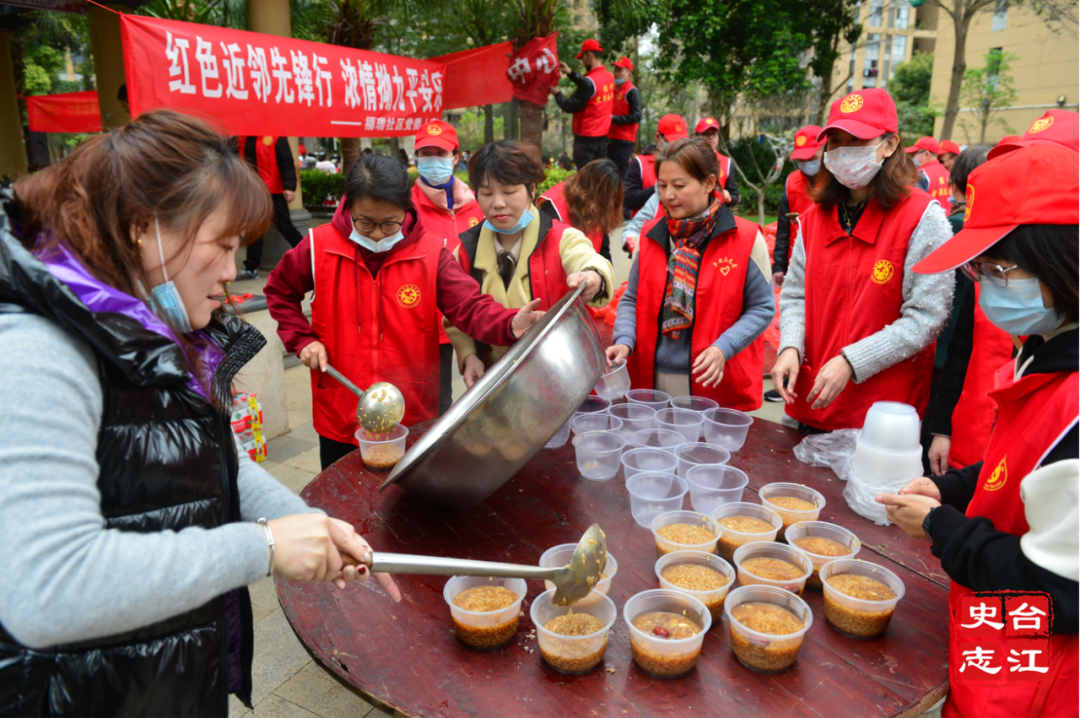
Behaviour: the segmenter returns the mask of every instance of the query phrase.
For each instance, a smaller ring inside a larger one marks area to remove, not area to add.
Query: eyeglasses
[[[377,228],[385,235],[389,236],[397,233],[403,225],[403,221],[386,221],[379,223],[364,219],[351,218],[353,225],[358,232],[365,233],[369,233],[373,231]]]
[[[1020,267],[1017,265],[1005,268],[995,263],[989,262],[977,262],[971,261],[961,265],[961,270],[965,276],[977,282],[984,276],[988,278],[990,283],[1000,288],[1005,288],[1008,284],[1007,273]]]

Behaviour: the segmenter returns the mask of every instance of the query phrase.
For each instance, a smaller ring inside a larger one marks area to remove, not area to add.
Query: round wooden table
[[[468,511],[454,513],[432,506],[395,487],[377,492],[386,475],[366,471],[357,451],[319,475],[301,494],[309,504],[354,524],[376,550],[533,564],[552,545],[577,541],[588,526],[599,522],[620,565],[609,594],[620,610],[602,665],[588,674],[569,678],[544,665],[535,639],[525,638],[532,628],[527,604],[544,589],[540,582],[531,582],[518,632],[511,644],[490,654],[472,651],[456,639],[442,592],[446,577],[397,576],[404,600],[394,605],[372,581],[339,590],[328,584],[299,584],[278,578],[280,602],[298,635],[323,663],[351,684],[397,710],[417,716],[651,716],[662,715],[733,716],[911,716],[924,712],[947,692],[947,579],[926,544],[910,539],[894,527],[881,527],[853,513],[842,498],[843,485],[831,470],[802,465],[790,452],[801,435],[777,424],[758,421],[731,462],[751,476],[744,500],[757,501],[756,489],[776,481],[801,482],[817,489],[828,499],[820,518],[852,529],[864,543],[859,557],[885,566],[901,576],[907,588],[887,632],[877,640],[859,641],[843,637],[825,621],[822,593],[808,589],[804,595],[815,615],[795,666],[780,674],[762,676],[740,665],[730,649],[726,618],[708,633],[697,666],[683,678],[667,681],[649,677],[633,663],[621,606],[635,593],[657,587],[653,535],[633,521],[621,471],[607,483],[584,480],[577,473],[572,446],[542,451],[488,500]],[[428,427],[420,425],[410,431],[410,444]]]

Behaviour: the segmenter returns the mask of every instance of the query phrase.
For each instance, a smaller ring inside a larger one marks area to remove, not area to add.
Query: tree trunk
[[[536,146],[538,150],[542,151],[543,113],[543,108],[530,102],[520,102],[518,105],[520,110],[521,128],[521,140],[532,144]]]
[[[519,118],[519,104],[517,100],[512,100],[504,104],[503,117],[504,115],[504,139],[509,140],[515,140],[519,139],[519,128],[518,124]]]
[[[347,174],[352,164],[360,158],[361,151],[359,138],[340,138],[341,152],[341,173]]]
[[[757,192],[757,204],[759,219],[759,223],[763,228],[765,225],[765,190],[768,185],[764,185],[761,190]]]
[[[494,142],[494,109],[493,105],[490,104],[483,106],[484,118],[484,143],[487,144]]]
[[[819,90],[819,95],[815,120],[814,124],[824,127],[831,99],[833,93],[832,78],[831,74],[821,78],[821,86]]]
[[[944,140],[951,139],[959,109],[959,100],[963,77],[966,71],[966,40],[971,17],[966,8],[967,3],[958,1],[955,6],[954,27],[955,45],[950,84],[940,139]]]

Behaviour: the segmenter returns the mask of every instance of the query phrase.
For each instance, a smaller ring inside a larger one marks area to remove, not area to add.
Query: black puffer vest
[[[194,526],[210,529],[239,519],[238,461],[225,408],[218,408],[187,386],[188,375],[182,351],[175,343],[148,330],[132,319],[115,313],[94,313],[16,241],[6,216],[0,210],[0,313],[29,312],[44,316],[91,346],[97,355],[104,400],[97,451],[102,512],[108,528],[136,532],[176,531]],[[189,612],[115,636],[42,650],[22,646],[0,626],[0,715],[126,715],[227,716],[230,674],[243,702],[251,703],[252,616],[246,588],[219,597]],[[233,316],[220,316],[206,330],[226,353],[212,381],[213,395],[220,407],[230,406],[229,387],[235,373],[266,344],[262,334]]]

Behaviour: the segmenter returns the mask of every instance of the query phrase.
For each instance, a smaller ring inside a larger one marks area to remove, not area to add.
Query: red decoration
[[[518,52],[512,56],[506,74],[513,85],[513,94],[516,99],[527,101],[540,106],[546,105],[549,95],[549,88],[556,85],[559,81],[557,39],[558,32],[550,36],[531,40]]]
[[[428,61],[446,64],[446,73],[444,82],[443,103],[445,109],[472,107],[511,101],[514,97],[512,84],[507,76],[508,59],[513,50],[510,41],[431,58]]]
[[[90,91],[26,97],[29,125],[29,129],[34,132],[97,133],[102,131],[101,117],[97,91]]]

